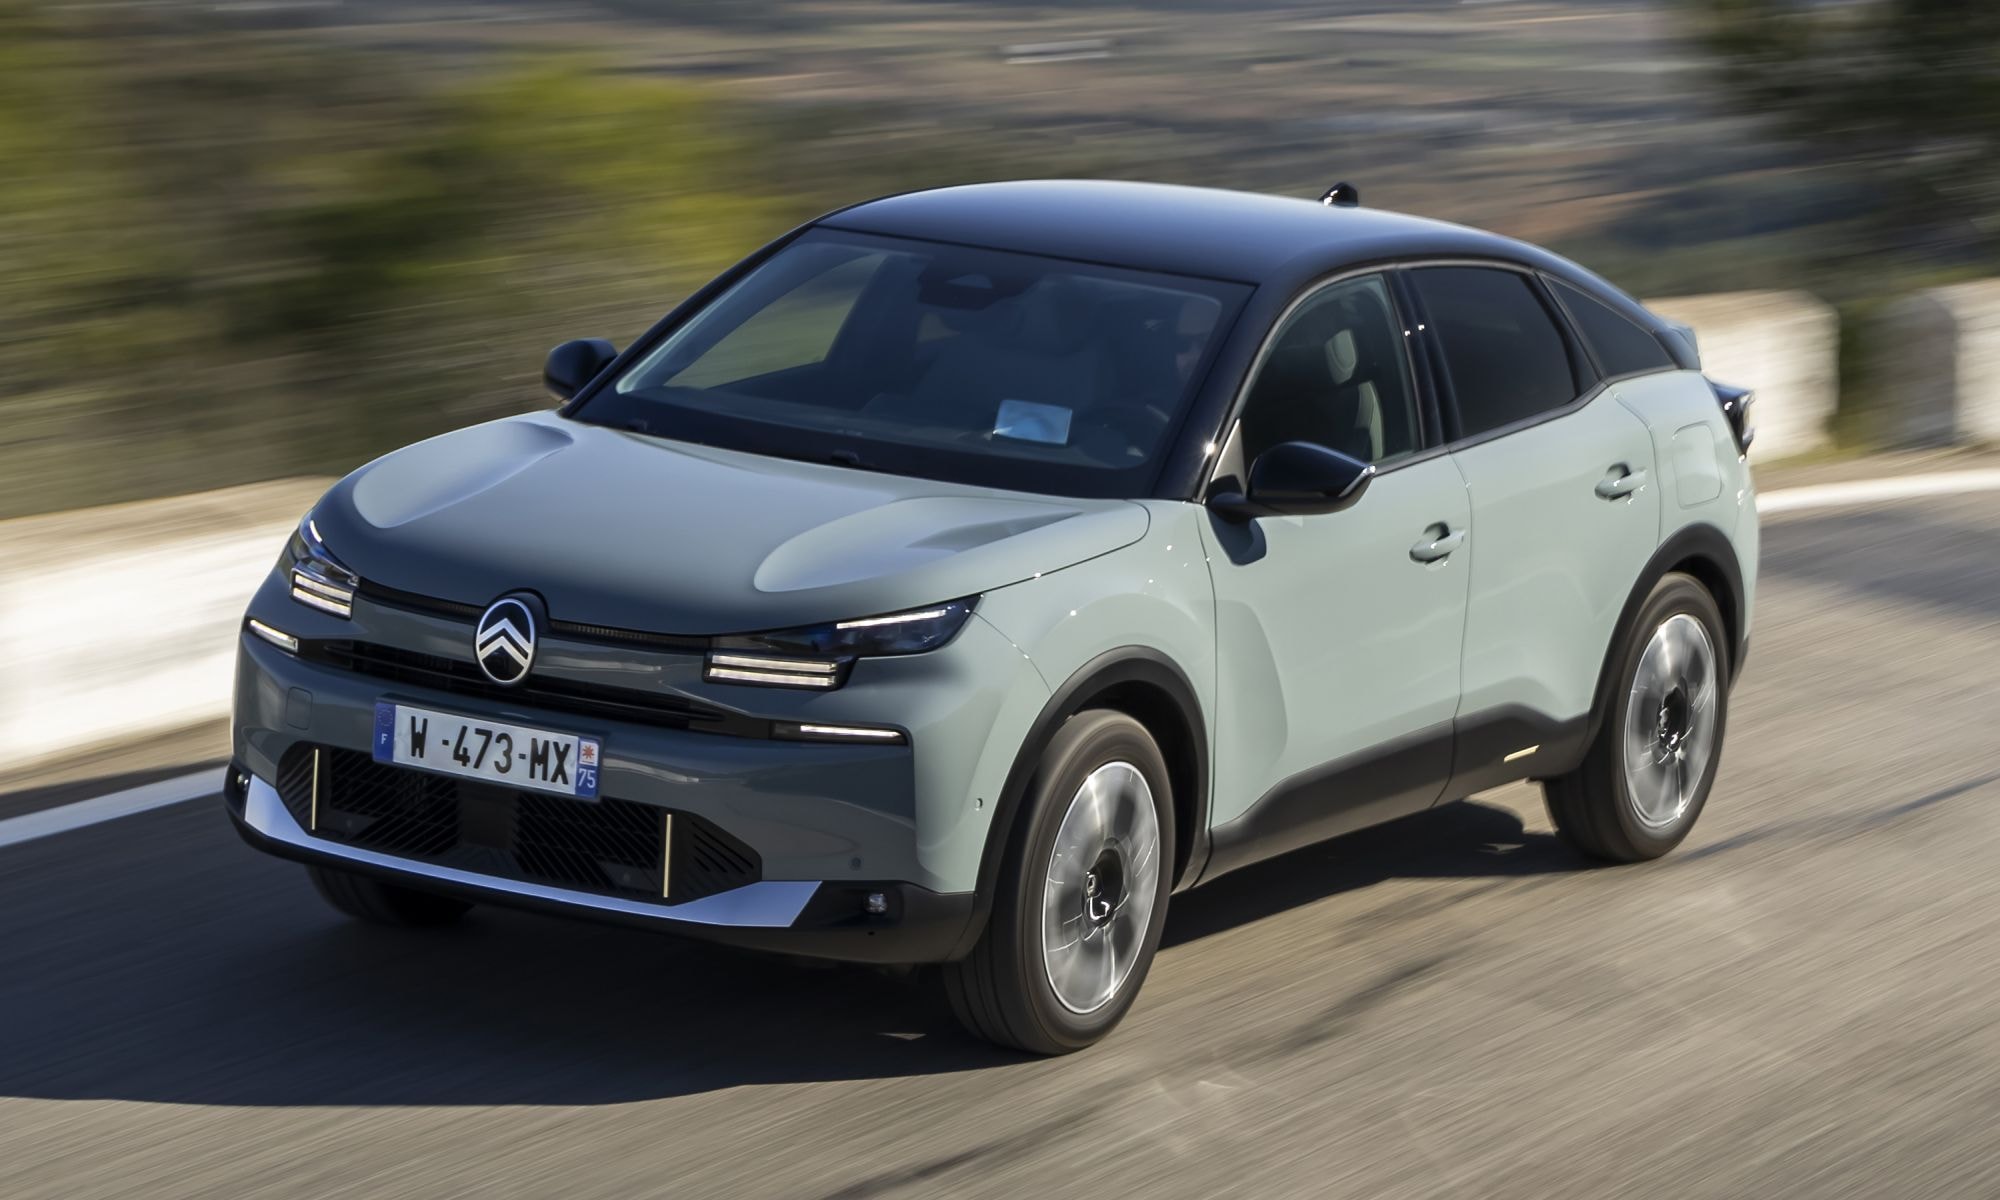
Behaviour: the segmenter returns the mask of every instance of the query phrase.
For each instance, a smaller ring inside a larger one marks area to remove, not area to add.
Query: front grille
[[[549,623],[550,633],[581,641],[643,646],[666,651],[701,653],[711,648],[714,639],[705,636],[668,634],[581,622],[552,619]],[[413,593],[364,579],[358,583],[358,593],[376,604],[432,615],[476,621],[486,611],[483,606]]]
[[[280,763],[276,788],[293,817],[315,837],[417,861],[508,879],[645,901],[678,904],[760,880],[762,863],[754,850],[700,816],[607,797],[586,801],[385,765],[360,752],[301,744],[292,748]]]
[[[476,621],[485,611],[482,606],[423,595],[394,588],[363,578],[358,583],[357,590],[360,595],[377,604],[435,615],[453,617]]]
[[[515,706],[568,713],[607,720],[748,737],[771,737],[770,723],[664,693],[586,685],[532,674],[518,685],[504,686],[489,680],[475,663],[370,642],[328,639],[302,641],[298,653],[301,658],[376,679],[486,699]]]

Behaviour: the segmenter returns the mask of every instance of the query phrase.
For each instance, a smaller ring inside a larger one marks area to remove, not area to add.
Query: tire
[[[1616,646],[1595,737],[1576,771],[1543,782],[1546,806],[1559,835],[1578,852],[1608,862],[1636,862],[1660,857],[1684,840],[1702,810],[1719,769],[1728,709],[1729,646],[1718,606],[1704,586],[1686,574],[1669,573],[1656,584]]]
[[[1064,1054],[1087,1047],[1105,1036],[1124,1017],[1143,982],[1158,946],[1172,882],[1175,832],[1168,771],[1155,741],[1137,721],[1119,711],[1089,710],[1069,719],[1044,750],[1002,865],[992,915],[979,941],[966,959],[943,966],[944,987],[955,1014],[968,1031],[988,1041],[1037,1054]]]
[[[473,906],[468,902],[392,884],[379,879],[312,864],[307,869],[315,889],[332,907],[346,915],[373,924],[408,927],[432,927],[448,925],[458,921]]]

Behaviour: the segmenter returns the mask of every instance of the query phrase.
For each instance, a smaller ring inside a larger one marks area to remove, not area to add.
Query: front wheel
[[[1145,978],[1161,936],[1174,860],[1172,804],[1165,761],[1144,726],[1122,713],[1094,709],[1073,717],[1050,741],[1025,801],[1022,828],[1010,842],[989,924],[968,958],[944,967],[945,988],[957,1016],[970,1032],[993,1042],[1040,1054],[1070,1053],[1098,1041],[1124,1017]]]
[[[1660,579],[1617,649],[1606,711],[1599,714],[1599,731],[1577,770],[1544,783],[1545,802],[1558,832],[1572,847],[1591,857],[1622,863],[1658,858],[1680,843],[1690,831],[1707,798],[1719,766],[1728,705],[1726,642],[1722,618],[1710,593],[1691,576],[1675,573]]]

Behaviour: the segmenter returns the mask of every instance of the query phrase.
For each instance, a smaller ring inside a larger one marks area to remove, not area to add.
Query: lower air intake
[[[411,860],[511,880],[672,905],[759,881],[762,864],[754,850],[702,817],[605,796],[593,802],[436,775],[377,763],[366,753],[299,744],[281,760],[276,787],[290,814],[315,837]],[[671,827],[671,864],[666,860]]]

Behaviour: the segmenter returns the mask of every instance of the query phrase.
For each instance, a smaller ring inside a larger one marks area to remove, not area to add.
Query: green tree
[[[1858,205],[1876,216],[1876,251],[1910,251],[1950,257],[2000,258],[2000,5],[1991,0],[1864,0],[1831,4],[1816,0],[1682,0],[1694,15],[1699,41],[1720,60],[1719,83],[1744,111],[1772,119],[1813,161],[1852,172],[1846,184]]]
[[[338,471],[409,439],[536,404],[540,352],[561,337],[594,333],[629,340],[655,313],[793,219],[815,198],[770,199],[754,172],[772,156],[700,88],[567,60],[440,70],[398,55],[228,32],[196,23],[0,1],[0,277],[0,515],[197,488],[305,471]]]

